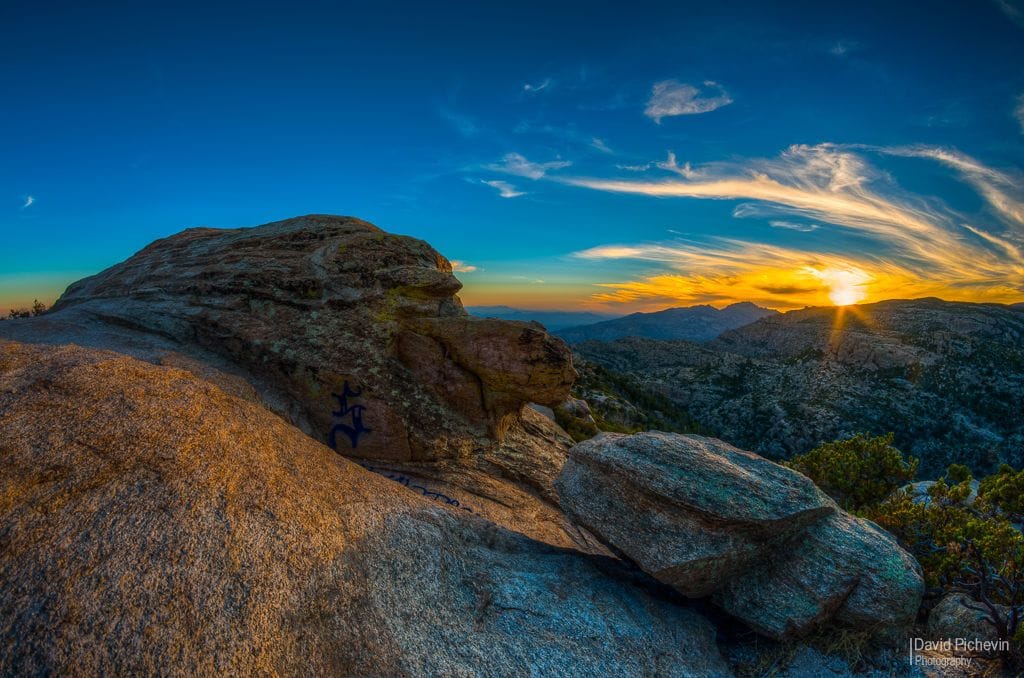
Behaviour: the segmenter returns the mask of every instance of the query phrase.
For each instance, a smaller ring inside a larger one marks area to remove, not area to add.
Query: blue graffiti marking
[[[413,484],[413,480],[402,474],[398,474],[385,469],[375,467],[359,462],[362,467],[372,472],[376,473],[396,482],[408,488],[419,492],[424,496],[431,499],[443,501],[447,505],[467,511],[472,513],[473,511],[470,507],[462,505],[460,501],[439,492],[431,490],[419,484]]]
[[[340,431],[347,436],[353,450],[357,447],[360,437],[364,434],[372,433],[372,429],[365,426],[362,417],[366,409],[365,405],[349,405],[349,399],[361,397],[362,389],[354,390],[350,388],[348,381],[345,380],[342,395],[332,393],[332,397],[338,400],[339,410],[332,411],[332,416],[340,418],[349,417],[349,421],[336,423],[331,430],[328,437],[328,443],[331,448],[337,451],[337,435]]]

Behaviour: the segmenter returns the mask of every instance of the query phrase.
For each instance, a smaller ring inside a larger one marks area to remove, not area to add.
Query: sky
[[[193,226],[240,227],[313,213],[353,215],[391,231],[425,239],[453,262],[466,304],[620,312],[750,300],[777,309],[925,296],[1006,303],[1024,301],[1024,2],[1017,0],[917,3],[869,2],[525,2],[53,3],[6,0],[0,11],[0,309],[54,300],[69,283],[121,261],[153,240]]]

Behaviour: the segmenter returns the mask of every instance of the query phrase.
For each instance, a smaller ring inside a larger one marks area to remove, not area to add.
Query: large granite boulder
[[[121,264],[72,285],[45,316],[0,323],[0,337],[35,343],[68,343],[107,349],[162,365],[181,367],[233,394],[269,408],[314,438],[438,501],[459,503],[511,529],[558,546],[603,550],[564,517],[554,504],[551,482],[560,470],[572,440],[537,423],[526,403],[555,405],[566,398],[575,375],[567,347],[536,324],[476,318],[466,315],[455,293],[461,286],[447,260],[422,240],[389,234],[359,219],[313,215],[241,230],[191,229],[153,243]]]
[[[504,530],[466,511],[428,500],[339,456],[267,410],[177,368],[157,366],[118,354],[69,346],[35,346],[0,341],[0,620],[0,675],[254,675],[649,675],[720,676],[729,674],[715,647],[713,628],[694,612],[653,595],[654,584],[610,559],[552,547]]]
[[[629,435],[604,433],[574,446],[556,484],[563,510],[616,551],[638,564],[643,570],[690,597],[706,596],[766,557],[773,547],[802,532],[809,524],[835,511],[834,503],[802,475],[715,439],[657,432]]]
[[[828,621],[856,628],[900,627],[913,621],[924,590],[919,565],[889,535],[871,523],[844,513],[803,475],[712,438],[651,432],[632,435],[603,434],[574,446],[556,484],[563,509],[616,552],[637,564],[640,568],[688,596],[706,596],[762,634],[781,639],[804,634]]]
[[[4,326],[4,336],[20,341],[73,342],[115,350],[155,362],[185,358],[249,383],[264,404],[314,437],[347,455],[404,462],[465,457],[502,439],[528,401],[553,406],[566,398],[575,375],[567,347],[536,324],[469,317],[455,294],[461,287],[448,261],[424,241],[391,234],[355,218],[311,215],[251,228],[227,229],[193,228],[153,243],[124,262],[71,285],[46,316]]]

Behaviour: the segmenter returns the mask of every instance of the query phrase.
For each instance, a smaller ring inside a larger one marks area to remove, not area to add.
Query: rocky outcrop
[[[112,352],[0,342],[0,576],[0,674],[124,674],[487,675],[536,674],[727,676],[711,627],[695,613],[649,594],[650,585],[612,560],[548,546],[502,529],[470,513],[425,499],[348,461],[264,409],[178,368],[156,366]]]
[[[314,215],[245,229],[191,229],[155,242],[121,264],[71,285],[46,317],[4,326],[5,336],[22,341],[77,342],[115,350],[157,362],[174,352],[242,378],[254,387],[263,403],[313,436],[349,456],[398,461],[419,461],[466,456],[504,436],[528,401],[553,406],[566,398],[575,374],[567,347],[535,324],[468,317],[455,294],[461,286],[447,260],[422,240],[389,234],[359,219]]]
[[[591,549],[593,545],[544,498],[554,496],[550,487],[522,481],[526,474],[516,463],[543,466],[551,479],[560,471],[568,445],[538,430],[523,411],[527,402],[555,405],[566,398],[575,373],[567,347],[536,324],[469,317],[455,293],[461,287],[447,260],[422,240],[389,234],[359,219],[313,215],[241,230],[191,229],[153,243],[123,263],[72,285],[45,316],[2,323],[0,335],[25,342],[69,343],[108,349],[155,363],[180,367],[279,414],[315,439],[386,474],[405,477],[439,501],[454,500],[475,508],[505,526],[556,545]],[[520,462],[491,463],[500,457]]]
[[[919,565],[888,535],[870,523],[844,513],[803,475],[716,440],[702,437],[652,432],[628,436],[606,433],[575,446],[556,484],[564,509],[610,547],[653,576],[691,597],[710,595],[719,606],[763,634],[779,639],[802,635],[828,621],[858,628],[897,627],[912,622],[924,591]]]

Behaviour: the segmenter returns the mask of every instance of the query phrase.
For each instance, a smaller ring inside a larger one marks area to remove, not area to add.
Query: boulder
[[[906,627],[914,621],[924,590],[923,578],[917,561],[899,547],[895,539],[874,524],[840,511],[811,526],[793,542],[786,545],[763,563],[731,581],[715,594],[713,599],[720,607],[762,634],[778,639],[802,636],[827,622],[860,629],[884,630]]]
[[[71,285],[46,316],[3,326],[4,336],[20,341],[73,342],[117,351],[159,363],[173,353],[250,384],[264,404],[314,437],[349,456],[397,461],[422,461],[465,456],[502,439],[528,401],[553,406],[567,398],[575,373],[568,348],[537,324],[468,317],[455,293],[461,288],[449,261],[422,240],[387,233],[369,223],[349,217],[311,215],[251,228],[225,229],[193,228],[153,243],[124,262]]]
[[[982,604],[961,593],[949,593],[929,613],[927,624],[928,637],[933,640],[962,639],[970,641],[987,641],[994,642],[1000,640],[998,633],[994,625],[988,620]],[[995,657],[999,652],[992,651],[963,649],[955,654],[964,656]],[[997,611],[1005,619],[1009,618],[1009,607],[998,604],[993,604]]]
[[[0,342],[0,578],[0,674],[178,675],[269,674],[350,675],[651,675],[718,676],[729,674],[715,646],[713,628],[696,613],[654,595],[655,585],[612,560],[549,546],[509,532],[466,511],[422,497],[343,458],[268,411],[180,368],[158,366],[104,350]]]
[[[571,447],[569,458],[555,483],[563,510],[619,554],[636,563],[642,569],[690,598],[708,595],[764,559],[776,545],[800,533],[811,524],[836,510],[833,502],[802,475],[715,439],[690,435],[650,432],[631,435],[604,433]]]
[[[924,591],[919,564],[898,546],[894,539],[875,525],[842,512],[805,476],[715,439],[698,436],[651,432],[632,435],[604,434],[574,446],[556,484],[563,509],[613,550],[688,597],[712,596],[714,603],[762,634],[779,639],[803,635],[826,621],[857,628],[901,627],[913,621]]]

